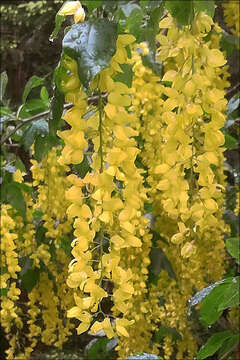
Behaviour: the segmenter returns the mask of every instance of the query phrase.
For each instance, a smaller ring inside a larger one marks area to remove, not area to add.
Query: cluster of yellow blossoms
[[[224,16],[226,23],[231,30],[231,32],[239,37],[240,37],[240,8],[239,1],[229,0],[224,2],[223,1],[222,7],[223,5],[224,12]]]
[[[205,13],[198,13],[195,17],[192,25],[179,29],[172,17],[168,16],[160,22],[160,28],[166,30],[156,36],[159,43],[158,59],[164,63],[164,74],[161,83],[157,76],[142,65],[140,55],[136,52],[133,58],[135,75],[133,83],[133,111],[138,112],[142,126],[141,133],[144,140],[144,149],[141,154],[144,165],[148,167],[147,181],[150,186],[148,193],[153,204],[154,227],[168,241],[167,245],[159,240],[159,245],[165,252],[173,265],[178,281],[172,280],[164,271],[160,274],[158,294],[165,297],[165,305],[154,311],[155,321],[160,320],[162,325],[177,328],[183,338],[178,343],[177,359],[192,358],[197,349],[195,341],[192,336],[187,318],[187,301],[191,296],[193,289],[199,290],[209,282],[219,279],[224,274],[223,256],[224,243],[222,235],[225,227],[221,217],[224,197],[223,152],[224,136],[220,130],[225,122],[225,112],[227,102],[224,98],[224,88],[228,87],[226,61],[218,48],[220,35],[208,41],[204,40],[213,27],[216,33],[220,33],[220,29]],[[165,352],[165,359],[169,359],[172,352]],[[156,296],[156,288],[152,286],[151,292]],[[138,52],[143,46],[138,46]]]
[[[141,171],[135,164],[136,157],[139,152],[134,138],[139,134],[135,128],[139,128],[137,117],[125,109],[131,105],[130,90],[124,83],[114,82],[113,78],[118,72],[122,71],[119,65],[127,62],[127,52],[125,48],[136,39],[132,36],[127,34],[118,36],[116,53],[112,58],[109,68],[102,71],[92,84],[92,90],[98,93],[98,109],[93,109],[93,115],[86,119],[84,115],[90,110],[87,105],[86,96],[78,79],[76,65],[72,59],[65,59],[64,64],[72,74],[64,81],[63,88],[66,92],[66,101],[71,101],[74,105],[63,117],[71,125],[71,129],[58,133],[64,140],[66,145],[59,160],[60,164],[79,164],[87,154],[92,151],[89,159],[90,171],[82,178],[73,174],[67,177],[72,186],[66,193],[67,199],[73,203],[67,210],[70,219],[74,218],[74,232],[75,238],[72,244],[74,258],[69,267],[68,285],[74,289],[74,295],[76,306],[68,311],[68,316],[77,318],[81,321],[77,329],[78,334],[89,330],[93,334],[103,329],[109,338],[117,335],[129,338],[128,328],[135,320],[129,321],[125,315],[133,310],[133,296],[141,293],[135,285],[142,278],[141,290],[145,288],[147,269],[149,262],[148,255],[151,244],[147,228],[149,222],[143,215],[143,208],[146,197],[146,190],[143,186]],[[111,299],[114,305],[111,310],[112,315],[106,315],[105,308],[109,308]],[[108,104],[103,104],[102,95],[108,91]],[[138,266],[134,260],[140,254]],[[141,258],[145,252],[146,262]],[[95,149],[91,151],[91,143]]]

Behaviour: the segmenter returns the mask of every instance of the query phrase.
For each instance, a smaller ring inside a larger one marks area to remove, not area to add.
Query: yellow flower
[[[84,21],[85,17],[85,13],[80,2],[78,1],[66,1],[61,8],[58,13],[58,15],[64,16],[65,15],[74,15],[74,19],[75,23],[82,22]]]

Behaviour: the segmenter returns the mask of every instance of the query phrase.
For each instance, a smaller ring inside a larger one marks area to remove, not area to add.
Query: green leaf
[[[135,36],[136,37],[136,41],[138,42],[140,41],[141,25],[142,25],[143,13],[141,7],[137,8],[136,8],[132,11],[130,16],[126,18],[126,28],[128,29],[129,33]]]
[[[41,99],[32,99],[28,101],[21,107],[21,109],[19,113],[19,117],[24,118],[30,117],[46,110],[48,110],[49,106],[47,102],[46,102]]]
[[[188,306],[191,307],[195,306],[196,305],[204,299],[217,285],[225,281],[223,280],[217,282],[212,284],[198,292],[189,300],[188,301]]]
[[[226,240],[226,245],[227,249],[231,256],[235,258],[237,263],[240,264],[240,239],[238,238],[230,238]]]
[[[56,135],[57,130],[59,129],[64,107],[64,103],[65,97],[63,93],[59,90],[57,86],[54,89],[54,94],[51,103],[51,109],[49,121],[49,132],[51,136],[55,137]]]
[[[41,89],[40,96],[43,101],[48,101],[49,99],[49,95],[46,87],[44,85]]]
[[[31,291],[38,282],[39,281],[40,273],[40,269],[38,268],[29,268],[21,277],[21,281],[24,287],[28,293],[31,292]]]
[[[3,102],[3,100],[5,93],[6,88],[8,81],[8,79],[7,72],[5,71],[0,74],[0,101]]]
[[[228,134],[224,134],[225,138],[225,142],[223,146],[227,148],[229,150],[239,149],[238,148],[239,144],[237,139],[236,139],[232,136]]]
[[[34,158],[38,161],[39,163],[46,154],[49,146],[48,141],[48,137],[43,135],[38,135],[35,140],[34,145]]]
[[[197,355],[197,360],[201,360],[206,358],[214,354],[216,351],[220,349],[220,348],[224,342],[226,340],[230,338],[234,335],[233,333],[229,331],[224,331],[226,332],[222,332],[214,334],[213,334],[207,342],[203,346],[200,350]]]
[[[181,340],[182,338],[181,336],[175,328],[173,328],[166,326],[161,326],[155,334],[154,337],[154,342],[156,342],[160,344],[163,338],[167,335],[171,335],[171,336],[174,341]]]
[[[65,36],[63,40],[63,48],[65,53],[76,60],[78,64],[78,74],[81,82],[85,88],[89,87],[90,83],[93,79],[100,71],[109,66],[110,61],[116,50],[117,28],[116,24],[105,19],[99,19],[94,22],[87,21],[83,23],[74,24]]]
[[[41,85],[42,84],[44,80],[41,78],[37,76],[33,75],[28,81],[26,85],[25,86],[22,98],[22,102],[25,103],[27,98],[29,94],[32,89]]]
[[[126,84],[130,89],[132,85],[132,81],[134,73],[133,73],[132,69],[132,65],[128,64],[120,64],[120,66],[123,71],[123,73],[121,73],[119,72],[114,78],[115,81],[117,82],[121,82],[125,84]]]
[[[106,356],[107,352],[106,348],[108,341],[109,340],[104,337],[104,338],[97,339],[93,344],[88,351],[88,359],[91,360],[96,360],[97,358],[104,359]]]
[[[230,338],[226,339],[223,344],[220,351],[219,352],[219,358],[222,359],[225,354],[228,353],[235,348],[236,345],[239,341],[239,334],[233,334]]]
[[[0,288],[0,296],[2,297],[3,296],[7,296],[8,290],[7,288]]]
[[[232,307],[238,306],[240,302],[240,297],[239,299],[240,293],[239,295],[240,284],[240,280],[239,282],[240,276],[236,276],[238,277],[228,278],[232,280],[230,281],[229,282],[229,286],[228,286],[219,300],[219,304],[218,309],[220,311],[222,311],[227,308]]]
[[[176,274],[175,273],[173,269],[171,264],[166,255],[161,248],[152,248],[150,253],[150,257],[151,261],[150,270],[154,275],[158,275],[160,272],[160,271],[164,269],[165,270],[168,272],[169,276],[176,280],[177,280]]]
[[[87,0],[84,0],[86,1],[81,1],[82,5],[86,5],[88,9],[88,10],[90,13],[96,8],[102,5],[102,0],[94,0],[96,1],[92,0],[91,1]]]
[[[150,50],[148,54],[143,56],[142,57],[142,61],[143,65],[149,67],[156,75],[161,76],[162,72],[162,62],[157,61],[156,58],[155,52],[154,52]]]
[[[165,6],[166,8],[174,18],[175,18],[179,25],[190,25],[193,17],[193,7],[192,0],[184,0],[178,1],[172,0],[169,0],[165,1]]]
[[[48,123],[44,120],[39,120],[34,122],[26,129],[26,130],[23,135],[23,143],[26,149],[29,149],[30,147],[34,142],[37,136],[42,136],[40,135],[46,136],[44,135],[48,134]]]
[[[65,21],[66,17],[67,16],[61,16],[63,15],[56,14],[55,19],[55,27],[52,33],[49,38],[50,41],[53,41],[56,37],[60,29],[63,22]]]
[[[194,9],[198,12],[204,12],[211,17],[213,17],[215,12],[215,4],[214,0],[193,0]]]
[[[221,44],[221,48],[227,52],[227,56],[230,56],[233,52],[239,48],[239,38],[235,35],[230,34],[223,30],[222,29]]]
[[[240,101],[240,92],[239,92],[233,96],[229,101],[227,105],[227,115],[229,115],[239,107]]]
[[[235,306],[228,303],[228,297],[230,294],[234,297],[229,301],[235,304],[237,299],[237,295],[235,291],[237,285],[239,281],[236,278],[230,277],[222,280],[208,295],[204,298],[200,312],[200,319],[203,325],[207,326],[211,325],[220,317],[225,306]]]
[[[87,159],[87,155],[84,155],[84,159],[83,160],[80,164],[77,165],[73,165],[74,171],[77,171],[78,175],[82,178],[84,178],[86,174],[90,171],[91,168],[90,167]]]
[[[18,211],[19,215],[23,216],[24,218],[26,211],[26,204],[20,187],[18,183],[14,182],[13,182],[7,185],[7,199],[10,204]]]

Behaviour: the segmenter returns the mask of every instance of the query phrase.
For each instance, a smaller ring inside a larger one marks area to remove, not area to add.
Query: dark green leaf
[[[25,216],[26,210],[26,204],[21,190],[18,183],[13,182],[7,185],[7,199],[10,204],[18,211],[19,215],[24,216]]]
[[[78,64],[78,73],[81,83],[87,88],[89,87],[90,83],[99,72],[108,66],[110,61],[116,50],[117,28],[116,24],[105,19],[99,19],[94,22],[85,21],[84,23],[74,24],[65,36],[63,40],[63,48],[66,54],[76,60]]]
[[[6,88],[8,81],[8,79],[7,72],[5,71],[0,74],[0,100],[2,103],[5,93]]]
[[[34,122],[26,129],[26,130],[23,135],[23,143],[26,149],[29,149],[30,147],[34,142],[37,136],[42,136],[40,135],[46,136],[44,135],[48,134],[48,123],[44,120],[39,120]]]
[[[48,101],[49,99],[49,95],[47,90],[45,86],[44,85],[41,89],[40,96],[43,101]]]
[[[33,75],[28,81],[26,85],[25,86],[22,98],[22,101],[24,104],[29,94],[32,89],[39,86],[43,83],[43,79],[38,77],[38,76]]]
[[[56,135],[56,131],[59,129],[63,111],[64,107],[64,102],[65,98],[63,93],[61,92],[57,86],[56,86],[54,90],[54,94],[51,103],[51,115],[49,121],[49,132],[51,136],[55,137]]]
[[[141,29],[143,14],[142,10],[139,6],[139,9],[137,8],[132,11],[130,16],[126,18],[126,27],[129,31],[129,33],[135,36],[137,42],[141,40],[140,39],[139,37],[141,32]]]
[[[100,359],[104,359],[107,353],[106,347],[108,342],[108,339],[104,338],[97,339],[93,344],[88,351],[88,359],[91,360],[95,360],[98,358]]]
[[[234,51],[238,49],[239,43],[239,38],[235,35],[230,34],[222,30],[221,44],[221,48],[227,52],[227,56],[230,56],[233,52]]]
[[[233,150],[238,148],[239,144],[237,139],[236,139],[232,136],[228,134],[224,134],[225,138],[225,142],[223,146],[227,148],[229,150]]]
[[[171,264],[166,255],[161,248],[152,248],[150,254],[151,263],[150,268],[151,272],[155,275],[157,275],[159,274],[161,270],[166,270],[171,277],[176,280],[177,280],[176,275],[173,269]]]
[[[21,109],[18,115],[22,118],[25,118],[30,117],[44,111],[48,109],[48,103],[40,99],[32,99],[28,101],[21,107]]]
[[[154,342],[156,342],[160,344],[163,338],[167,335],[171,335],[172,339],[176,341],[179,340],[183,339],[182,338],[181,336],[175,328],[173,328],[166,326],[161,326],[155,334],[154,337]]]
[[[240,92],[239,92],[233,96],[229,101],[227,107],[227,115],[229,115],[239,107],[240,101]]]
[[[183,0],[179,1],[171,0],[166,0],[165,2],[165,6],[166,8],[174,18],[175,18],[179,25],[190,25],[193,17],[193,7],[192,0]]]
[[[234,294],[235,286],[239,281],[234,280],[233,276],[222,280],[203,300],[201,309],[200,314],[200,319],[204,326],[208,326],[213,324],[221,315],[224,308],[223,305],[229,305],[223,302],[231,293],[233,296],[232,302],[236,300],[235,292]]]
[[[129,357],[123,360],[163,360],[163,359],[157,356],[157,355],[145,353],[140,353],[142,354],[137,354]]]
[[[219,352],[219,358],[222,359],[224,355],[228,353],[235,348],[236,345],[239,341],[239,334],[233,334],[230,338],[226,339],[223,344],[220,351]]]
[[[49,40],[52,41],[55,39],[60,29],[63,22],[65,21],[66,17],[67,16],[64,16],[56,14],[55,19],[55,27],[51,35],[50,36]]]
[[[87,173],[88,172],[90,171],[90,167],[87,159],[87,155],[84,155],[84,159],[83,160],[80,164],[76,165],[73,166],[74,169],[78,174],[81,178],[84,178]]]
[[[226,245],[227,249],[231,256],[235,258],[237,263],[240,264],[240,239],[238,238],[230,238],[226,240]]]
[[[163,3],[162,1],[158,1],[157,3],[158,5],[157,7],[153,7],[150,13],[150,16],[149,21],[147,25],[147,28],[149,28],[153,29],[156,35],[159,30],[159,22],[163,14],[164,6],[163,8]],[[152,4],[152,1],[151,2]],[[155,37],[154,38],[155,40]]]
[[[215,12],[215,4],[214,0],[193,0],[194,9],[198,12],[204,12],[211,17],[213,17]]]
[[[218,350],[219,350],[222,345],[224,342],[226,340],[230,338],[234,335],[233,333],[229,331],[227,331],[223,332],[217,333],[211,336],[210,338],[206,343],[200,350],[197,355],[197,360],[201,360],[206,358],[212,355]]]
[[[240,286],[240,280],[239,282],[240,276],[236,276],[238,277],[229,278],[229,286],[227,287],[226,288],[223,294],[219,300],[219,303],[218,310],[221,311],[229,307],[233,307],[238,306],[240,301],[239,296],[240,296],[239,292]]]
[[[40,273],[40,269],[36,268],[32,269],[33,268],[29,268],[21,277],[21,281],[24,287],[28,293],[31,292],[31,291],[38,282],[39,281]]]
[[[133,74],[134,74],[132,70],[132,66],[129,64],[120,64],[120,66],[123,71],[123,73],[121,73],[119,72],[114,78],[115,81],[125,83],[130,89],[132,85]]]
[[[81,2],[82,4],[87,6],[88,10],[90,13],[96,8],[102,5],[102,0],[94,0],[88,1],[90,0],[86,0]]]
[[[0,288],[0,296],[2,297],[3,296],[7,296],[8,290],[7,288]]]
[[[34,144],[34,156],[39,163],[46,154],[48,149],[48,137],[43,135],[37,135]]]

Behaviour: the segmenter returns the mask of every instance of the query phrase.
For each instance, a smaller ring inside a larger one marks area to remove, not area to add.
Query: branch
[[[4,137],[2,139],[0,143],[2,145],[14,134],[23,126],[27,123],[30,122],[34,121],[42,117],[49,115],[49,114],[51,111],[51,109],[45,111],[35,115],[26,119],[18,119],[20,122],[17,126]],[[91,104],[92,104],[96,105],[96,101],[98,103],[99,96],[97,95],[95,95],[87,98],[89,106]],[[64,110],[69,109],[73,106],[71,103],[69,104],[65,104],[64,106]],[[108,94],[109,93],[106,93],[102,94],[102,99],[106,99]]]

